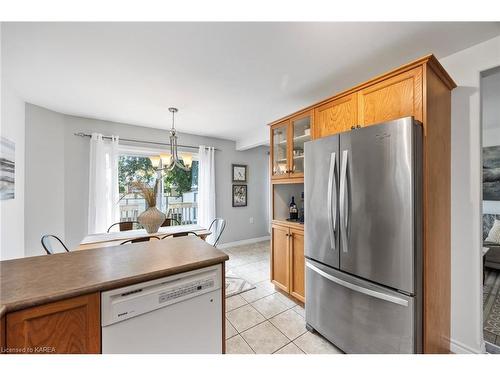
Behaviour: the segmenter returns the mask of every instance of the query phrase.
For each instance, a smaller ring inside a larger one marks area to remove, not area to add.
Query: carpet
[[[484,336],[485,340],[496,345],[500,345],[500,270],[486,269],[485,282],[483,289],[483,322]]]
[[[226,291],[225,289],[226,298],[236,295],[255,288],[255,286],[243,279],[232,274],[226,274]]]

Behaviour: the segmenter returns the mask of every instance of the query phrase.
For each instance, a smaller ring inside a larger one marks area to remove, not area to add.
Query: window
[[[132,181],[141,181],[153,186],[158,175],[162,177],[161,190],[161,199],[157,201],[157,208],[164,212],[168,217],[174,219],[181,224],[197,224],[198,166],[197,154],[190,154],[193,159],[190,171],[186,171],[176,168],[172,171],[156,172],[151,161],[151,157],[158,158],[159,150],[146,150],[126,147],[120,151],[118,171],[118,175],[120,198],[120,221],[135,221],[140,213],[146,209],[145,200],[137,194],[129,192],[129,186]],[[183,152],[181,156],[187,154]]]

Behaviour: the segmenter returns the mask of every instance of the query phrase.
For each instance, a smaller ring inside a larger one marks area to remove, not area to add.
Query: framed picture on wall
[[[246,183],[247,181],[247,165],[232,164],[232,182],[237,183]]]
[[[244,185],[236,184],[232,186],[232,206],[235,207],[243,207],[247,206],[247,196],[248,194],[247,185]]]
[[[483,200],[490,201],[500,201],[500,146],[492,146],[488,147],[483,147]]]

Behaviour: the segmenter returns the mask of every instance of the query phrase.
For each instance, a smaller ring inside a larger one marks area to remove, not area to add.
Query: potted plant
[[[142,181],[133,181],[129,186],[132,192],[136,193],[146,200],[147,209],[138,216],[137,220],[146,230],[148,234],[156,233],[166,218],[165,214],[156,208],[156,200],[159,183],[160,182],[157,178],[153,187]]]

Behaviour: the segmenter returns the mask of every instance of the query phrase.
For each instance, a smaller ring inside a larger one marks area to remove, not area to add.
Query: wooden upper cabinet
[[[417,120],[422,121],[422,103],[423,99],[422,88],[422,65],[377,83],[358,91],[358,121],[361,126],[365,126],[409,116],[414,116]]]
[[[308,111],[297,115],[290,119],[271,126],[271,160],[272,172],[271,176],[273,180],[279,179],[298,178],[304,176],[304,143],[311,140],[312,111]]]
[[[281,123],[271,126],[271,158],[272,178],[277,179],[288,178],[290,169],[289,158],[289,143],[290,139],[289,128],[289,120]]]
[[[357,106],[357,94],[355,93],[336,99],[332,100],[315,108],[314,113],[314,138],[320,138],[350,130],[352,126],[356,126],[358,113]]]
[[[291,228],[290,231],[290,268],[291,266],[290,275],[290,294],[299,300],[305,303],[305,269],[304,246],[304,232],[302,231]]]
[[[290,177],[304,177],[304,143],[311,140],[312,120],[311,112],[307,112],[294,117],[290,121],[290,136],[291,134],[290,145],[289,161],[290,167]]]
[[[271,271],[271,278],[274,283],[284,291],[289,292],[289,228],[273,224],[272,226]]]
[[[101,352],[100,339],[100,293],[94,293],[25,309],[7,314],[6,328],[7,334],[7,347],[10,352],[23,351],[27,353],[48,353],[97,354]]]

